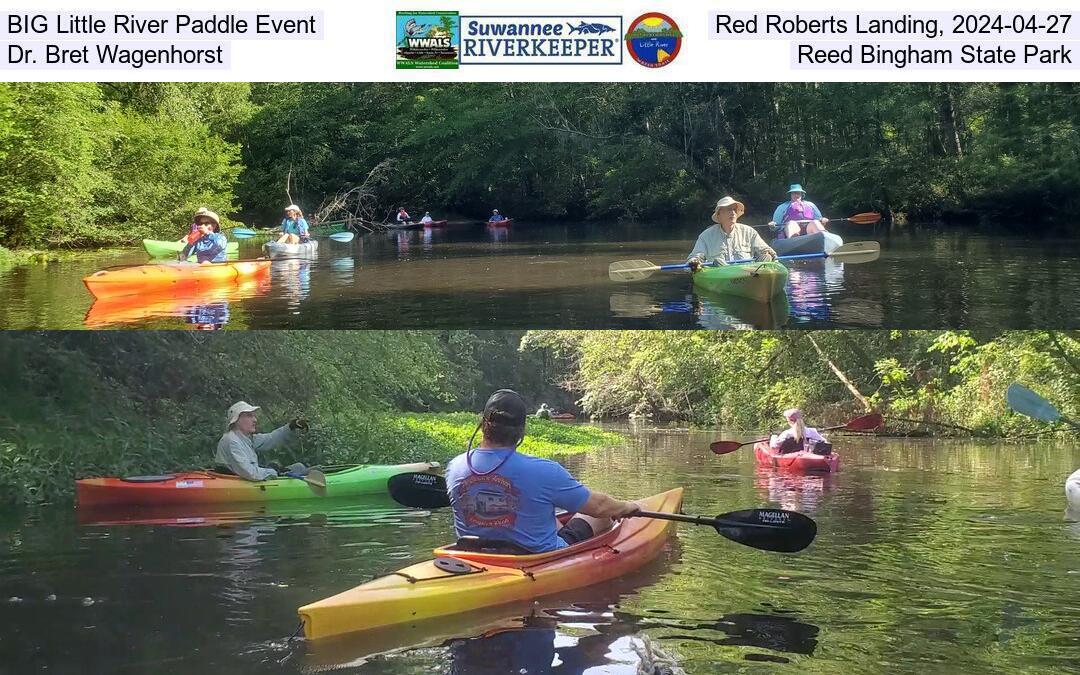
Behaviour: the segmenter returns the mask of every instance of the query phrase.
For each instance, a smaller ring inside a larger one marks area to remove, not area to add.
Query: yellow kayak
[[[593,584],[623,575],[645,564],[661,551],[673,522],[648,518],[630,518],[622,521],[609,531],[570,547],[547,553],[530,555],[492,554],[459,550],[451,545],[435,549],[435,559],[412,565],[339,594],[301,607],[299,611],[306,638],[313,639],[419,621],[543,596]],[[674,513],[681,509],[683,488],[676,488],[642,500],[643,510]]]

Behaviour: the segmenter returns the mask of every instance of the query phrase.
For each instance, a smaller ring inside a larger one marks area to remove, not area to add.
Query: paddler
[[[196,258],[196,262],[202,264],[226,262],[228,240],[220,231],[220,222],[216,213],[206,209],[201,209],[196,213],[195,222],[200,236],[194,241],[189,241],[184,248],[178,255],[178,260],[184,261],[194,254]]]
[[[703,264],[713,262],[724,264],[737,260],[752,259],[758,261],[772,261],[776,259],[776,254],[754,229],[737,221],[745,211],[745,205],[729,196],[725,196],[717,202],[711,218],[715,224],[700,234],[687,260],[692,270],[697,271]]]
[[[783,415],[789,424],[790,428],[770,438],[770,447],[781,454],[802,451],[808,449],[814,450],[819,443],[831,448],[825,438],[814,428],[805,426],[801,411],[797,408],[792,408],[784,411]],[[818,454],[828,454],[826,451]]]
[[[407,223],[411,221],[411,217],[404,207],[400,207],[396,215],[396,220],[398,224]]]
[[[825,226],[829,219],[823,217],[817,206],[812,202],[805,200],[805,191],[799,183],[789,185],[789,200],[778,205],[769,224],[775,227],[782,224],[777,234],[777,238],[789,238],[826,231]]]
[[[522,454],[515,450],[524,441],[527,412],[525,401],[514,390],[502,389],[491,395],[484,408],[480,422],[465,452],[451,460],[446,471],[449,497],[454,511],[455,528],[459,537],[472,536],[505,542],[507,551],[540,553],[567,547],[610,529],[614,519],[630,516],[640,510],[637,503],[617,499],[586,487],[569,474],[566,469],[554,461]],[[555,516],[556,507],[576,514],[566,525],[560,526]],[[471,447],[478,431],[483,438],[477,448]]]
[[[425,225],[427,225],[433,222],[433,218],[431,217],[430,212],[425,212],[423,217],[422,217],[420,222]]]
[[[258,462],[257,451],[266,451],[280,446],[293,439],[297,430],[308,430],[308,425],[305,419],[297,418],[268,434],[256,434],[257,422],[256,413],[262,408],[240,401],[228,408],[226,431],[219,441],[215,456],[215,464],[225,468],[230,472],[249,481],[260,481],[278,476],[278,471],[272,468],[260,467]],[[285,475],[297,478],[301,477],[307,473],[307,468],[301,463],[294,463],[285,469]]]
[[[541,404],[541,406],[536,412],[534,416],[539,419],[551,419],[552,413],[546,402]]]
[[[291,204],[285,208],[285,216],[282,221],[280,227],[282,234],[278,239],[278,243],[291,244],[306,243],[309,239],[309,227],[307,221],[303,216],[300,207],[294,204]]]
[[[206,207],[200,207],[196,212],[190,225],[189,232],[179,240],[180,243],[185,244],[192,243],[201,237],[198,227],[199,221],[199,217],[209,211]]]
[[[501,214],[498,209],[494,209],[491,216],[487,222],[495,223],[505,221],[506,217]]]

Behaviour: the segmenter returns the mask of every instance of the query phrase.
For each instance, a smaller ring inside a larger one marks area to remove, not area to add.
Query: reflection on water
[[[514,224],[510,228],[476,224],[394,231],[359,237],[347,244],[326,239],[307,269],[278,270],[268,293],[242,299],[243,326],[236,322],[237,305],[232,303],[230,327],[261,328],[528,328],[709,328],[783,326],[806,328],[865,327],[912,328],[1076,328],[1080,322],[1080,241],[917,228],[891,231],[858,227],[842,233],[846,240],[876,239],[883,245],[880,260],[864,264],[809,260],[790,263],[788,312],[731,310],[728,299],[696,295],[685,272],[662,272],[632,284],[611,282],[606,267],[615,260],[642,259],[663,263],[683,260],[702,224]],[[80,281],[83,276],[110,265],[146,263],[147,255],[140,250],[88,252],[54,264],[16,267],[0,273],[0,328],[77,328],[92,300]],[[241,242],[240,259],[261,256],[258,240]],[[125,326],[162,327],[158,323],[132,321]]]
[[[270,279],[266,274],[239,282],[206,288],[185,289],[178,293],[172,291],[95,299],[86,314],[83,324],[88,328],[101,328],[131,324],[144,324],[154,319],[172,317],[182,318],[186,326],[197,329],[221,329],[230,321],[230,302],[236,302],[270,292]]]

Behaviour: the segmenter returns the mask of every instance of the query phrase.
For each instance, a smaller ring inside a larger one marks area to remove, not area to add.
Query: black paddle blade
[[[447,492],[447,485],[444,477],[434,474],[416,472],[418,473],[404,473],[393,476],[388,480],[388,490],[392,499],[405,506],[424,509],[436,509],[450,506],[450,501]]]
[[[763,550],[779,552],[797,552],[809,546],[816,536],[817,526],[814,520],[798,512],[776,509],[753,509],[718,515],[713,524],[718,533],[732,541]]]

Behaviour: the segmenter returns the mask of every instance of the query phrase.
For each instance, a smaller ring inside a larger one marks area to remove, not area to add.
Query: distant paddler
[[[825,225],[829,220],[823,217],[817,206],[812,202],[805,199],[805,191],[801,185],[797,183],[789,186],[789,200],[777,206],[769,225],[776,226],[782,224],[777,234],[778,239],[789,238],[826,231]]]
[[[285,208],[285,216],[282,221],[280,227],[282,233],[276,242],[284,244],[297,244],[307,242],[310,236],[309,231],[309,226],[306,220],[303,216],[300,207],[295,204],[291,204]]]
[[[757,261],[773,261],[777,258],[775,251],[769,247],[754,229],[737,221],[745,212],[744,204],[726,195],[717,202],[711,218],[715,224],[700,234],[687,260],[693,271],[708,263],[724,264],[736,260],[753,259]]]
[[[488,220],[489,223],[497,223],[502,222],[508,219],[503,215],[502,215],[498,209],[494,209],[491,216]]]
[[[411,222],[411,216],[404,207],[400,207],[396,215],[396,222],[399,224],[405,224]]]
[[[433,218],[431,217],[430,212],[425,211],[424,216],[422,217],[420,222],[425,225],[427,225],[433,222]]]
[[[189,256],[195,255],[197,263],[204,264],[225,262],[228,240],[220,231],[220,223],[217,214],[204,208],[196,212],[195,221],[198,237],[193,241],[189,241],[178,255],[178,260],[183,261],[187,260]]]

